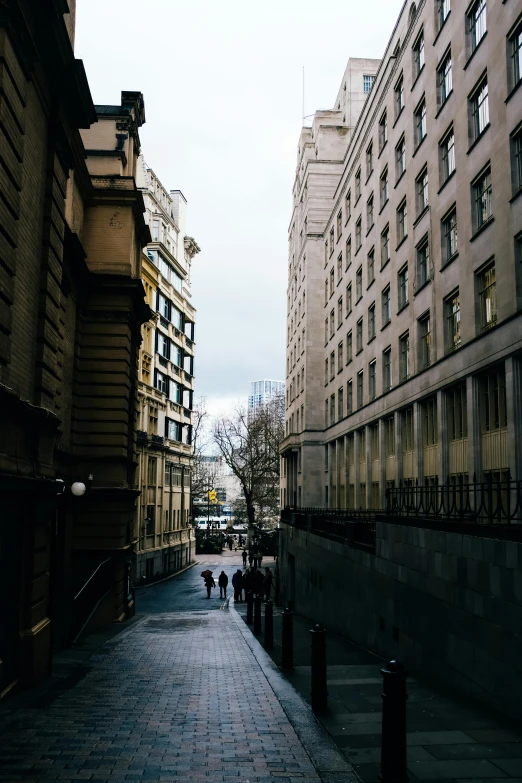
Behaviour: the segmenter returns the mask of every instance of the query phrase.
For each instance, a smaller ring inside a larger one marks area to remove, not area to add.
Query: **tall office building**
[[[248,411],[251,412],[265,405],[279,395],[283,395],[285,388],[285,382],[265,379],[254,381],[249,383]]]
[[[301,129],[289,235],[286,436],[282,445],[283,467],[281,498],[282,505],[353,508],[383,508],[386,488],[403,483],[458,484],[481,478],[522,477],[521,359],[522,345],[522,132],[519,89],[522,82],[522,23],[519,5],[498,0],[477,0],[469,5],[447,0],[405,3],[381,62],[349,60],[350,79],[344,78],[333,110],[316,112],[311,128]]]

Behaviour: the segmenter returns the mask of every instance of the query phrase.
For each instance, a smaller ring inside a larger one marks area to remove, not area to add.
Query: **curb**
[[[257,639],[252,633],[235,608],[230,603],[229,611],[243,637],[248,645],[287,717],[309,757],[322,783],[358,783],[358,778],[352,766],[339,751],[328,734],[315,717],[310,706],[306,704],[298,692],[284,677],[276,665]]]
[[[149,584],[140,585],[135,587],[136,591],[143,589],[147,589],[167,581],[180,575],[190,569],[198,565],[197,560],[184,568],[162,579],[153,582]]]

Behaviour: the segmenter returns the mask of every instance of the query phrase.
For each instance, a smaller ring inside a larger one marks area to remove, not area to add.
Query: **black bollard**
[[[382,716],[381,767],[380,778],[383,783],[404,783],[408,782],[407,767],[406,738],[406,670],[402,663],[395,661],[390,661],[381,671],[383,675],[383,688],[382,693],[383,703]]]
[[[322,626],[317,625],[310,630],[311,638],[311,685],[312,707],[313,711],[323,711],[327,709],[327,677],[326,654],[326,631]]]
[[[273,605],[272,600],[268,599],[265,604],[265,617],[264,640],[264,645],[267,650],[273,648]]]
[[[246,595],[247,607],[247,618],[246,620],[247,624],[252,624],[253,620],[253,602],[254,600],[252,591],[247,591]]]
[[[282,669],[293,669],[293,614],[291,608],[286,608],[282,613],[282,656],[281,661]]]
[[[261,634],[261,610],[262,598],[260,595],[256,595],[254,603],[254,634]]]

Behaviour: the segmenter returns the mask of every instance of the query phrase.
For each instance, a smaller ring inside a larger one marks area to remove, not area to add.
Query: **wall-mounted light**
[[[83,496],[85,494],[86,490],[86,485],[82,482],[74,482],[71,486],[71,492],[74,496],[79,497]]]

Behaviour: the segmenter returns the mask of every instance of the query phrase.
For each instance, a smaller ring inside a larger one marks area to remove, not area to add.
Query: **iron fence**
[[[351,547],[375,553],[376,523],[375,511],[338,509],[329,509],[306,507],[288,507],[281,510],[281,521],[312,532],[341,539]]]

